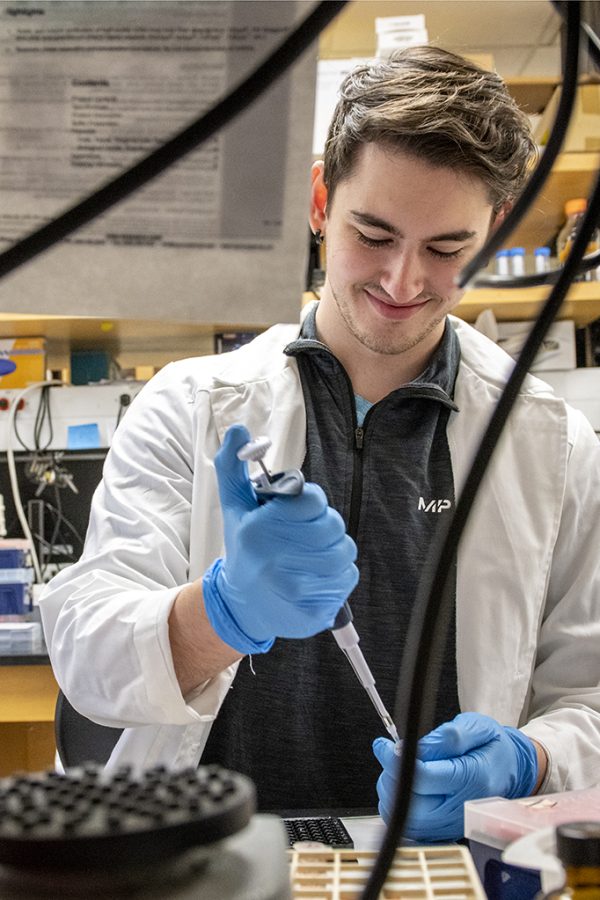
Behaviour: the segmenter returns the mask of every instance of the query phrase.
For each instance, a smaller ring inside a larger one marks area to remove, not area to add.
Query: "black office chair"
[[[80,766],[87,762],[103,765],[107,762],[116,743],[122,733],[123,729],[100,725],[91,721],[73,708],[61,690],[59,690],[55,710],[55,737],[57,749],[62,764],[65,768]]]

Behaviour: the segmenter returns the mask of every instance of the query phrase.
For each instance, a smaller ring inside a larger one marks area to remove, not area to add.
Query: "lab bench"
[[[55,753],[54,726],[54,713],[58,689],[47,653],[38,651],[28,652],[22,649],[15,652],[3,651],[0,656],[0,777],[11,775],[18,771],[39,771],[53,766]]]

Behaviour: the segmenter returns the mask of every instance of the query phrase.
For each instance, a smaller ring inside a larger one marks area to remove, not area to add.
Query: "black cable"
[[[211,135],[237,114],[238,107],[244,107],[280,75],[275,58],[279,55],[288,58],[281,71],[285,70],[346,3],[329,1],[320,5],[265,63],[223,101],[169,142],[100,190],[0,255],[0,277],[37,255],[135,190]],[[437,602],[436,585],[444,566],[449,550],[458,540],[455,524],[460,510],[464,523],[473,498],[469,493],[477,490],[497,438],[516,396],[518,389],[565,294],[593,229],[600,204],[600,192],[596,186],[593,198],[563,271],[527,341],[485,434],[480,449],[482,465],[478,456],[457,504],[452,528],[443,546],[427,609],[422,637],[423,652],[418,654],[406,725],[399,794],[392,819],[363,897],[367,900],[377,897],[385,879],[407,811],[412,783],[423,683],[417,678],[427,671],[427,646],[435,630],[435,621],[431,622],[433,604]],[[558,154],[566,130],[565,113],[572,104],[574,89],[569,103],[568,66],[555,126],[542,160],[511,213],[478,256],[490,256],[520,219],[541,187],[553,162],[550,153]],[[315,22],[326,7],[327,13],[314,34],[303,46],[293,45],[299,34],[311,19]],[[567,17],[570,24],[573,19],[572,7],[576,7],[579,17],[579,3],[569,3]],[[383,878],[374,895],[370,892],[384,865]],[[481,260],[471,262],[472,273],[481,267]],[[568,47],[572,40],[573,27],[568,28]],[[463,274],[466,283],[470,276],[466,268]],[[521,381],[514,380],[520,372]],[[195,129],[202,131],[199,138]]]
[[[587,48],[588,53],[592,56],[595,66],[600,69],[600,40],[598,36],[586,22],[580,21],[580,28],[588,39]],[[551,4],[559,15],[564,19],[566,18],[565,10],[570,0],[550,0]]]
[[[447,529],[437,537],[432,555],[436,562],[433,578],[420,584],[416,607],[422,615],[417,641],[411,648],[408,704],[405,709],[395,709],[395,720],[403,737],[401,764],[391,816],[361,900],[378,900],[401,838],[409,811],[417,756],[417,745],[421,732],[426,688],[430,689],[430,672],[432,665],[432,650],[439,638],[440,611],[446,592],[446,584],[470,511],[494,450],[523,382],[547,332],[567,293],[600,215],[600,176],[596,182],[587,210],[575,238],[571,252],[528,337],[485,431]],[[547,146],[560,146],[571,115],[575,94],[579,40],[580,2],[571,2],[568,11],[567,53],[574,54],[575,68],[567,62],[571,84],[563,88],[559,111]],[[528,206],[535,195],[527,186],[518,203],[526,196]],[[479,253],[479,265],[485,264],[485,253]],[[565,108],[563,99],[570,97],[570,107]],[[552,139],[556,130],[560,133],[558,141]],[[512,217],[513,227],[519,219],[518,215]],[[538,174],[539,165],[531,178]]]
[[[34,425],[34,446],[36,451],[38,450],[44,452],[49,448],[53,438],[53,426],[50,407],[50,385],[44,385],[41,390]],[[48,420],[49,436],[44,447],[39,446],[42,432],[46,419]]]
[[[34,446],[33,448],[28,447],[23,440],[19,432],[17,425],[17,419],[20,409],[17,405],[13,422],[13,428],[15,436],[23,449],[29,453],[34,453],[37,451],[46,451],[53,439],[53,426],[50,409],[50,404],[49,385],[44,385],[41,390],[35,417],[33,430]],[[46,444],[42,449],[40,446],[40,438],[46,416],[48,417],[49,431],[49,438]]]
[[[33,232],[0,254],[0,279],[93,219],[147,183],[214,134],[250,105],[295,62],[346,4],[348,0],[326,0],[319,4],[277,48],[272,54],[222,100],[196,120],[143,159],[53,220]]]
[[[428,597],[423,616],[418,645],[415,649],[408,707],[396,720],[404,739],[398,789],[391,818],[362,900],[376,900],[383,885],[407,817],[414,776],[414,769],[425,690],[429,686],[428,673],[431,660],[431,650],[437,637],[441,598],[443,597],[448,573],[452,565],[469,513],[493,452],[522,384],[563,301],[600,214],[600,175],[596,182],[588,208],[558,282],[554,287],[530,333],[487,427],[458,501],[447,533],[444,537],[431,584],[423,587],[421,593],[427,592]]]
[[[505,219],[488,239],[483,247],[463,269],[458,278],[458,287],[465,288],[479,269],[484,268],[496,250],[504,244],[508,236],[525,215],[547,179],[563,144],[570,120],[577,89],[580,23],[580,2],[573,0],[567,4],[567,35],[565,68],[559,106],[548,142],[538,163],[521,194]]]
[[[17,427],[17,419],[19,412],[19,407],[17,407],[13,421],[13,428],[15,436],[21,446],[26,452],[31,453],[33,448],[29,448],[24,442],[21,437]]]
[[[60,527],[62,515],[62,503],[60,497],[60,489],[56,482],[53,486],[56,506],[58,512],[49,544],[47,552],[47,560],[42,573],[43,575],[46,569],[52,562],[52,558],[54,554],[54,548],[60,532]]]
[[[119,404],[116,422],[115,428],[118,426],[126,410],[131,404],[131,399],[130,395],[125,393],[120,395],[119,400]]]
[[[544,273],[538,273],[521,276],[501,276],[490,274],[480,274],[471,280],[470,286],[480,288],[521,288],[542,285],[549,285],[555,283],[562,269],[557,268]],[[587,39],[587,48],[596,66],[600,69],[600,39],[587,23],[580,21],[580,28],[584,33]],[[584,257],[577,273],[582,274],[600,265],[600,250]],[[551,0],[552,5],[563,19],[567,16],[564,3]]]
[[[600,68],[600,40],[598,36],[587,23],[583,22],[581,25],[582,30],[584,31],[588,39],[587,51],[593,57],[593,61],[597,68]]]
[[[85,542],[74,525],[63,513],[59,486],[55,484],[54,489],[56,506],[44,500],[44,509],[51,514],[54,520],[52,536],[48,541],[43,534],[37,538],[44,545],[46,560],[42,570],[44,575],[57,554],[57,542],[60,538],[63,549],[61,554],[69,561],[74,561],[78,558],[73,547],[71,553],[67,552],[68,539],[63,530],[63,526],[66,526],[76,539],[82,551]]]
[[[33,431],[34,443],[34,447],[36,451],[40,449],[39,439],[39,435],[44,416],[42,414],[44,394],[44,390],[43,387],[39,394]]]
[[[60,513],[50,502],[45,502],[45,507],[49,512],[55,516],[59,515],[63,524],[67,527],[77,540],[80,547],[83,548],[84,544],[84,539],[80,533],[70,520],[66,517],[62,511],[62,505]]]

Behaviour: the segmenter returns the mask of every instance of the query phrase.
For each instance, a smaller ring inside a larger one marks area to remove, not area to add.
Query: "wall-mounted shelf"
[[[550,287],[535,287],[522,289],[475,289],[467,292],[454,313],[468,322],[473,322],[484,309],[492,309],[498,321],[517,321],[532,320],[537,316],[541,304],[549,295]],[[572,285],[557,318],[574,320],[576,327],[582,327],[600,317],[600,282],[583,282]]]
[[[123,319],[86,316],[30,315],[19,313],[0,313],[0,337],[44,336],[50,339],[66,340],[79,349],[94,349],[99,343],[106,344],[113,342],[125,347],[166,346],[176,349],[181,346],[190,346],[199,338],[204,339],[220,332],[261,330],[255,325],[223,325],[219,323],[198,323],[157,319]]]
[[[42,336],[47,338],[47,368],[52,369],[68,369],[70,349],[105,349],[116,357],[122,367],[149,366],[161,367],[172,360],[214,353],[214,333],[237,331],[259,331],[264,329],[243,324],[236,327],[154,320],[113,319],[109,320],[98,317],[27,316],[23,315],[0,314],[0,338]],[[535,318],[544,299],[548,296],[549,288],[538,287],[515,290],[477,289],[467,292],[454,314],[472,323],[483,310],[492,309],[498,321],[521,321]],[[587,282],[573,285],[559,314],[560,319],[573,319],[577,327],[582,327],[600,317],[600,282]],[[303,303],[314,299],[314,294],[308,292],[303,295]]]
[[[102,349],[112,354],[123,368],[146,366],[160,367],[173,360],[214,353],[214,337],[215,333],[252,332],[263,330],[263,326],[240,324],[236,326],[163,320],[111,319],[97,317],[45,316],[0,313],[0,338],[7,338],[35,336],[45,337],[47,341],[47,369],[62,370],[70,368],[69,355],[71,350]]]
[[[510,246],[523,246],[529,251],[550,241],[556,234],[564,221],[564,204],[568,199],[589,196],[600,162],[600,152],[573,152],[563,154],[557,159],[550,176],[533,206],[515,232],[509,237]]]

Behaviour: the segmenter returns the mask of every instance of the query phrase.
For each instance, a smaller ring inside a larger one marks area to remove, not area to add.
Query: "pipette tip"
[[[383,718],[383,721],[387,731],[390,736],[396,744],[400,744],[400,739],[395,725],[392,719],[389,714]]]

